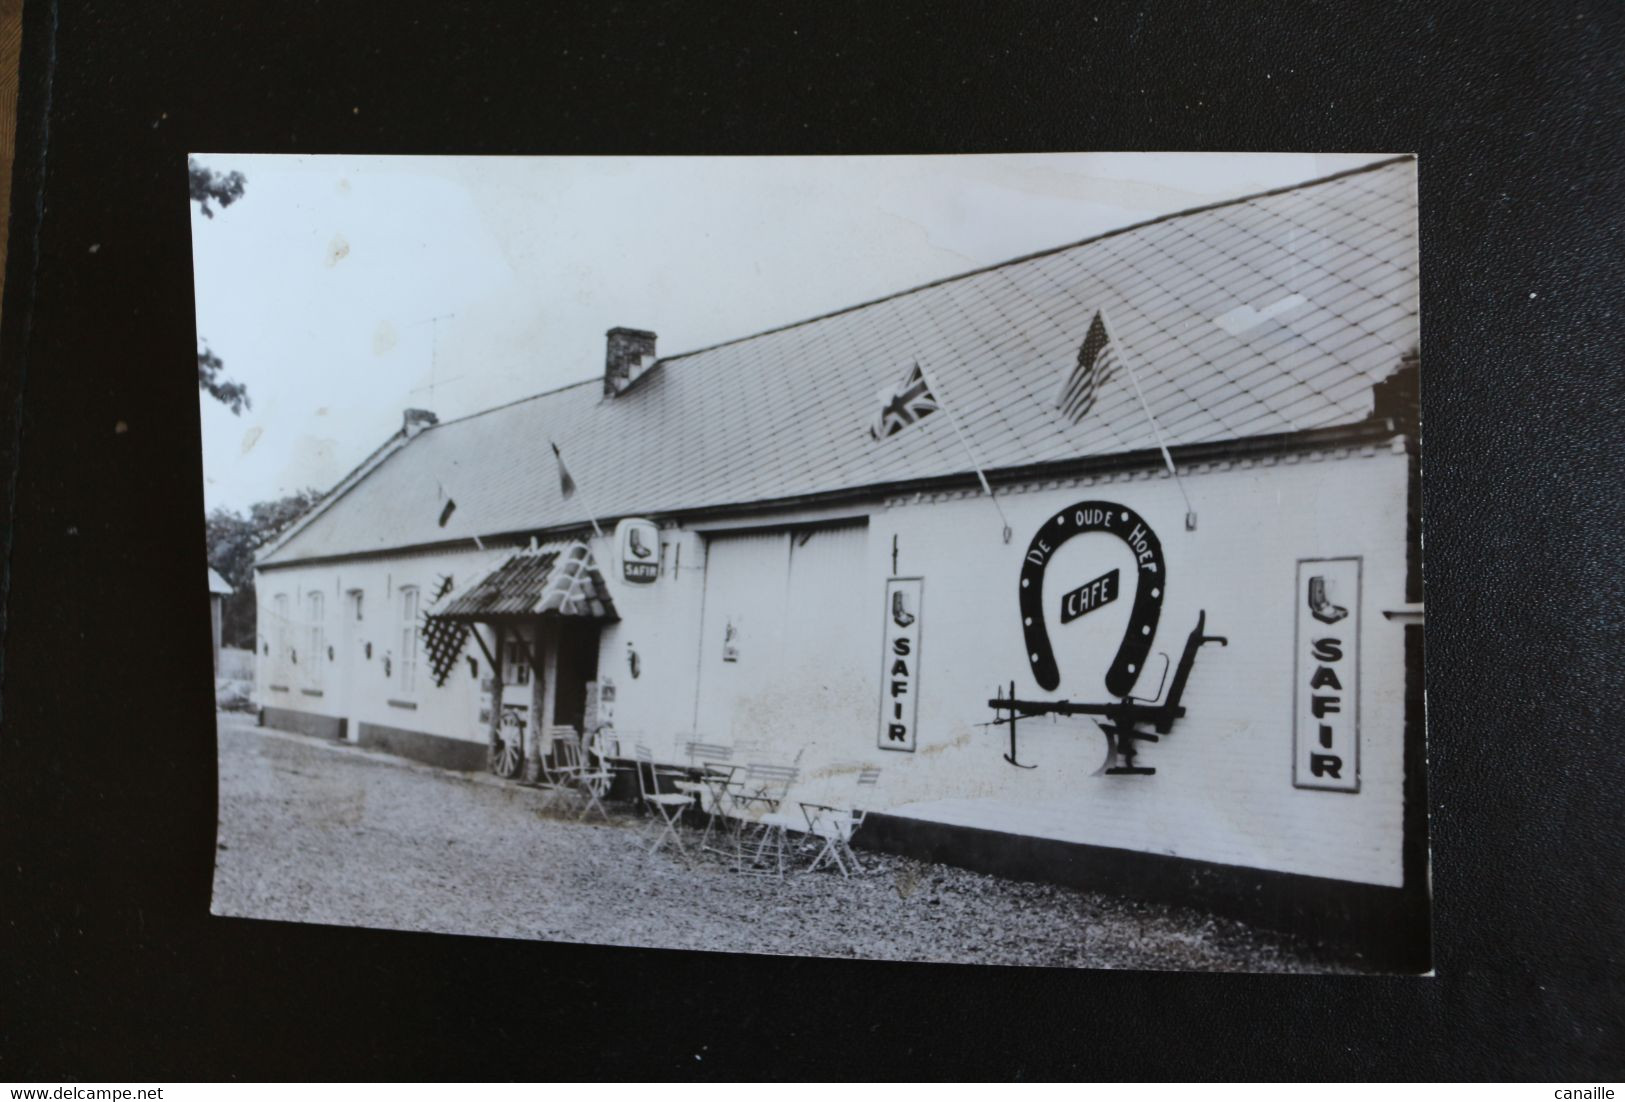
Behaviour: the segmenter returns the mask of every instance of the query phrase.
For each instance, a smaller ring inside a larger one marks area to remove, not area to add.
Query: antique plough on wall
[[[1152,648],[1168,580],[1167,567],[1159,538],[1149,522],[1128,506],[1113,501],[1085,500],[1054,513],[1034,534],[1022,561],[1018,593],[1024,639],[1033,677],[1041,689],[1052,692],[1061,684],[1061,671],[1047,629],[1042,601],[1046,573],[1059,550],[1079,535],[1103,535],[1120,541],[1133,557],[1134,594],[1125,632],[1105,675],[1105,689],[1119,699],[1102,703],[1016,699],[1014,681],[988,702],[996,718],[985,726],[1008,725],[1010,748],[1004,759],[1017,768],[1035,768],[1018,760],[1018,719],[1046,715],[1102,717],[1095,721],[1108,740],[1106,775],[1153,775],[1156,769],[1135,765],[1138,741],[1159,741],[1186,712],[1180,702],[1198,650],[1207,643],[1229,644],[1225,637],[1204,635],[1205,610],[1200,612],[1165,698],[1134,698],[1131,693]],[[1121,569],[1112,569],[1064,595],[1060,605],[1060,624],[1072,622],[1119,598]]]
[[[1017,727],[1019,718],[1046,715],[1103,717],[1095,722],[1108,741],[1107,775],[1154,775],[1155,767],[1136,766],[1136,741],[1154,742],[1171,731],[1176,720],[1187,714],[1180,702],[1198,650],[1207,643],[1229,644],[1225,637],[1204,634],[1205,609],[1186,641],[1185,648],[1165,698],[1160,701],[1125,696],[1114,702],[1037,701],[1016,699],[1013,680],[1007,697],[1002,692],[987,702],[997,716],[988,726],[1008,726],[1010,748],[1004,759],[1018,768],[1036,768],[1022,763],[1018,757]]]

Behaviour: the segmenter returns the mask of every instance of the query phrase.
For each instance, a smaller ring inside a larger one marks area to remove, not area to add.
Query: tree
[[[217,173],[200,164],[195,158],[188,158],[190,200],[199,203],[199,212],[211,220],[215,216],[209,200],[217,202],[223,210],[244,196],[246,179],[241,172]]]
[[[253,504],[246,517],[233,510],[217,508],[206,517],[206,527],[209,564],[233,587],[234,592],[224,598],[222,613],[222,644],[228,646],[254,650],[257,630],[257,605],[253,565],[255,555],[319,503],[323,495],[315,489],[309,488],[275,500]]]
[[[224,378],[222,374],[223,362],[206,344],[198,352],[199,387],[232,410],[234,415],[239,415],[244,408],[251,408],[251,402],[245,384]]]
[[[188,158],[190,200],[198,202],[200,213],[211,220],[214,216],[211,199],[224,209],[244,196],[246,179],[241,172],[218,173],[202,165],[194,158]],[[240,415],[244,408],[252,408],[245,384],[224,378],[223,361],[206,344],[197,352],[199,387],[232,410],[234,415]]]

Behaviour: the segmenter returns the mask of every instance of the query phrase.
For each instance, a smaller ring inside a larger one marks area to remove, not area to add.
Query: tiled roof
[[[431,610],[430,615],[447,620],[486,622],[511,617],[527,617],[549,613],[613,620],[617,618],[612,600],[585,544],[578,540],[519,552],[460,592],[449,595],[445,607]]]
[[[1054,403],[1096,310],[1105,308],[1170,447],[1346,425],[1370,416],[1373,387],[1418,345],[1415,162],[1399,159],[1320,181],[1167,217],[698,352],[666,358],[618,398],[605,399],[598,379],[426,429],[355,481],[268,555],[269,562],[407,547],[487,535],[585,525],[589,506],[602,518],[766,501],[970,472],[971,466],[946,417],[934,414],[880,442],[869,436],[882,391],[896,384],[914,359],[925,364],[984,468],[994,470],[1150,449],[1155,441],[1124,371],[1102,385],[1094,410],[1074,425]],[[564,501],[549,441],[556,441],[581,492]],[[442,493],[458,506],[442,529]]]

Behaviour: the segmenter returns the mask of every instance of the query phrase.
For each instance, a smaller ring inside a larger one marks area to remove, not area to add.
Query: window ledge
[[[313,697],[322,697],[324,694],[322,690],[318,689],[303,688],[301,691],[302,695]]]
[[[409,710],[416,710],[418,706],[416,702],[393,699],[388,699],[387,704],[392,707]]]
[[[267,687],[272,691],[277,692],[290,692],[289,686],[272,684]]]

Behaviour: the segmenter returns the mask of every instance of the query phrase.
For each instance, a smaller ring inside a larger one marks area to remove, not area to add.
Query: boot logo
[[[1322,623],[1334,624],[1348,616],[1348,609],[1334,603],[1329,597],[1326,576],[1316,574],[1309,579],[1307,590],[1308,607],[1313,617]]]
[[[662,558],[658,529],[652,521],[629,518],[620,522],[616,531],[617,558],[621,565],[621,576],[625,582],[642,585],[653,584],[658,578],[661,570]]]

